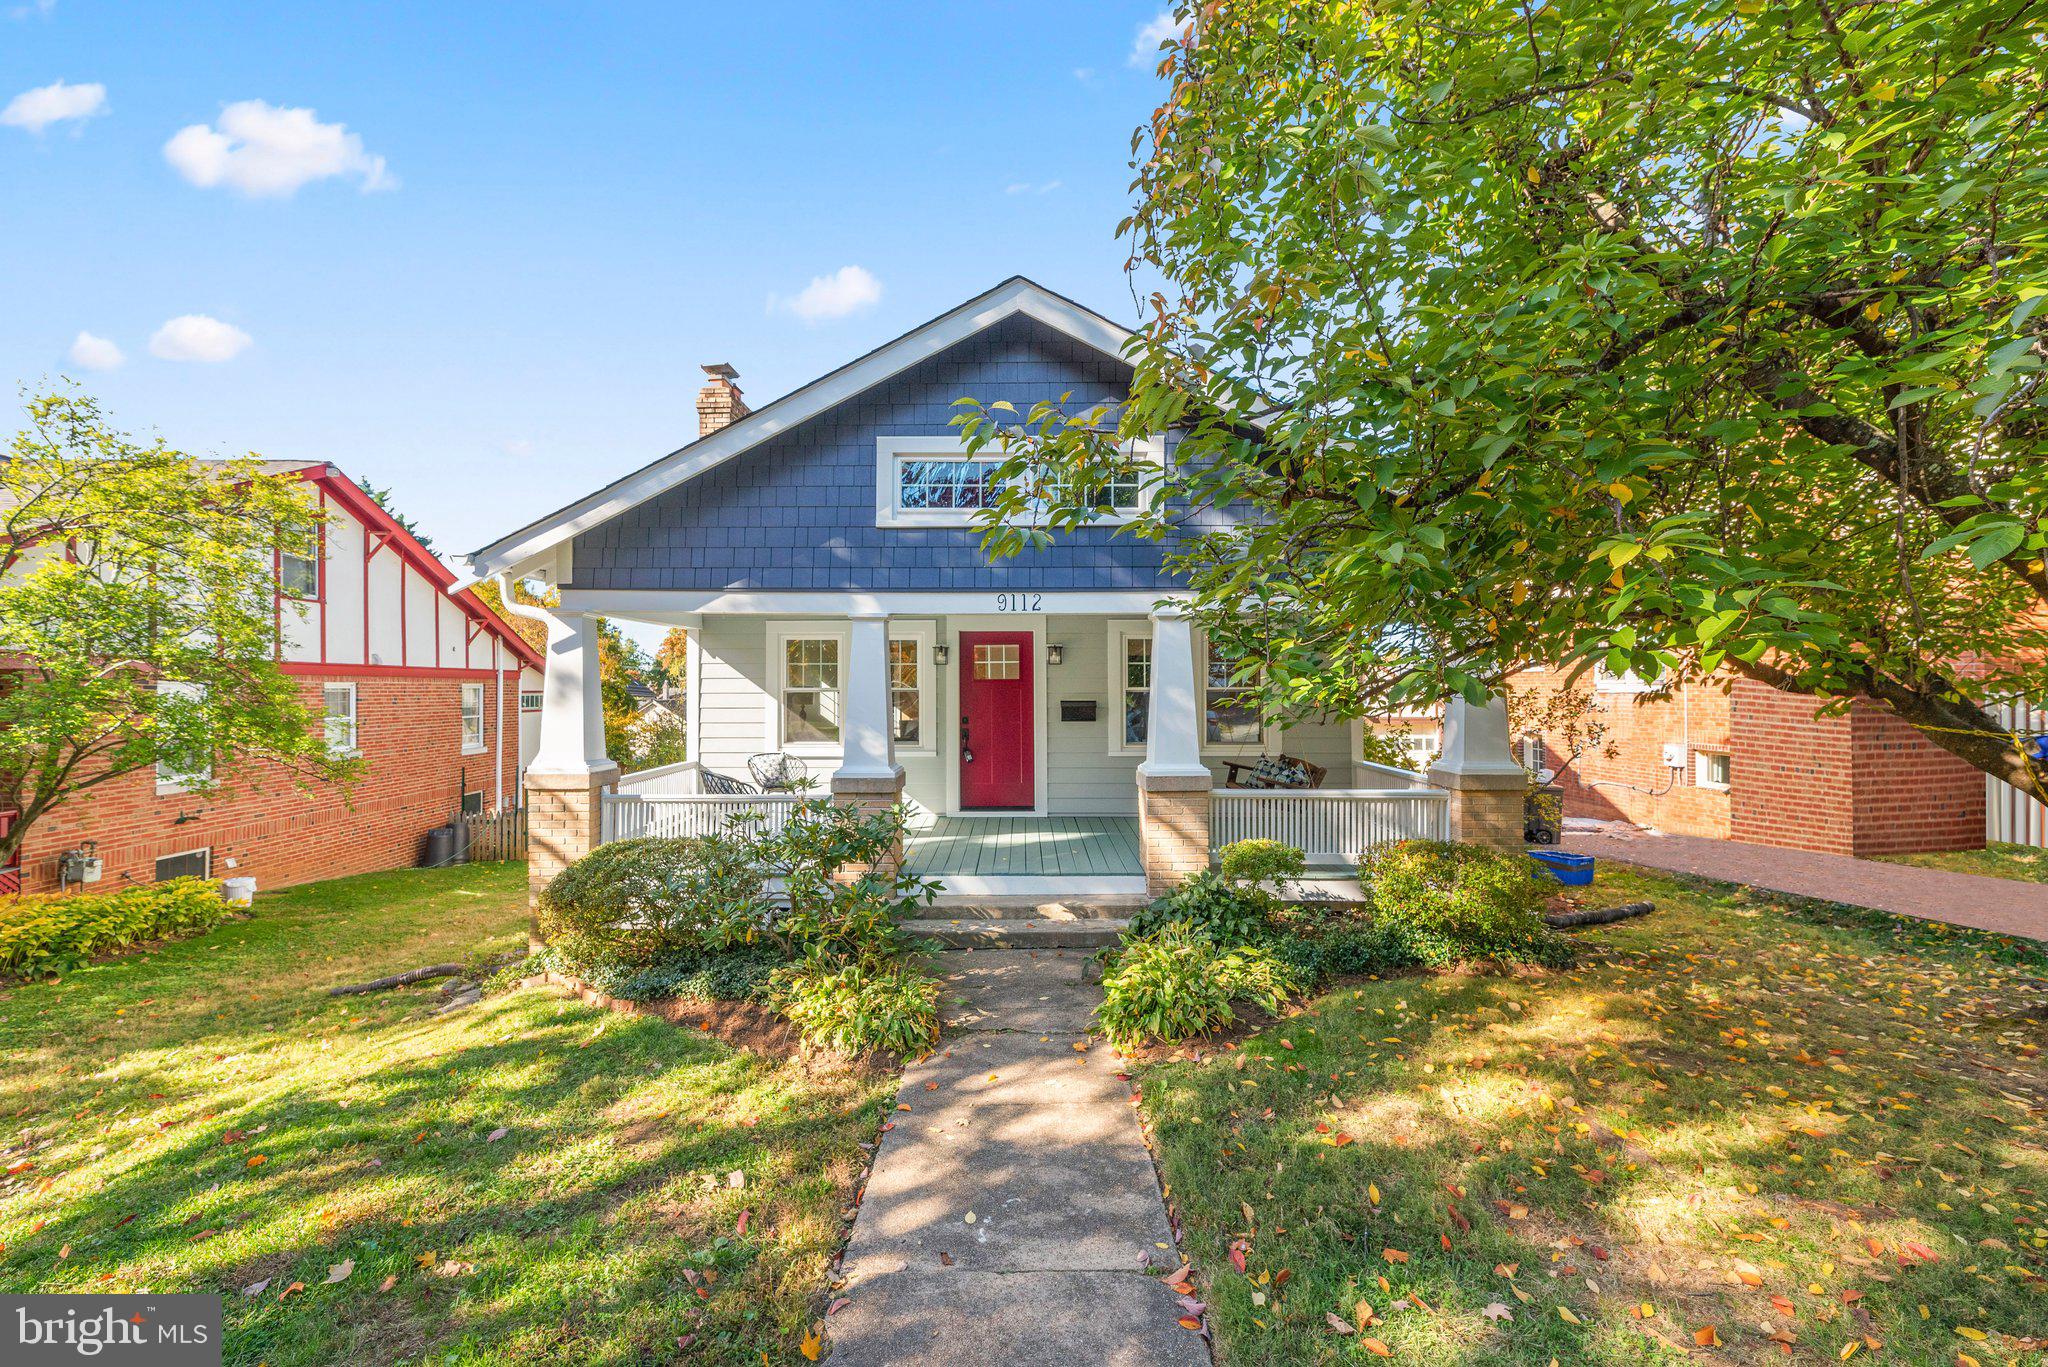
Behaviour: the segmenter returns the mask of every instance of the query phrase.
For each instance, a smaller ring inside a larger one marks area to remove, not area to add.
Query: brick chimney
[[[709,379],[697,396],[697,409],[700,421],[700,440],[746,416],[750,412],[736,383],[738,372],[729,363],[716,363],[701,366]]]

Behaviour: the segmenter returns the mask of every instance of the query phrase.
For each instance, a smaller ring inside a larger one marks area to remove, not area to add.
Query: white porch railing
[[[1302,849],[1311,864],[1355,864],[1374,849],[1406,839],[1449,839],[1448,792],[1426,787],[1394,789],[1320,790],[1212,790],[1211,837],[1216,849],[1243,839],[1269,839]]]
[[[2009,843],[2048,848],[2048,807],[2008,784],[1986,776],[1986,841],[1992,843]],[[1990,709],[2013,733],[2024,736],[2048,733],[2048,706],[2019,702],[1992,705]]]
[[[701,794],[635,795],[606,793],[603,797],[600,843],[645,837],[684,837],[720,834],[733,829],[733,818],[758,813],[746,829],[767,833],[779,832],[805,797],[787,793],[739,795]]]
[[[695,794],[702,792],[700,776],[702,767],[697,761],[684,761],[678,763],[627,773],[618,781],[617,792],[622,796],[682,795]]]

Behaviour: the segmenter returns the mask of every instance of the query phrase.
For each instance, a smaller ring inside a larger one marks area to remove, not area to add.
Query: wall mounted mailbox
[[[1093,700],[1062,700],[1060,706],[1060,717],[1063,722],[1092,722],[1097,720],[1097,702]]]

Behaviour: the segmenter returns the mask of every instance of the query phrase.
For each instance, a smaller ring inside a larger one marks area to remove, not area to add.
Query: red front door
[[[1031,809],[1035,801],[1032,662],[1032,633],[1030,632],[961,632],[960,637],[960,804],[967,809]]]

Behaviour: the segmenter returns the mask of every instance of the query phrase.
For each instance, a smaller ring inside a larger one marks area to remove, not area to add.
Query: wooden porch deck
[[[1142,876],[1137,819],[1128,817],[1053,816],[1049,817],[936,817],[929,828],[907,832],[906,871],[918,877],[969,876]]]

